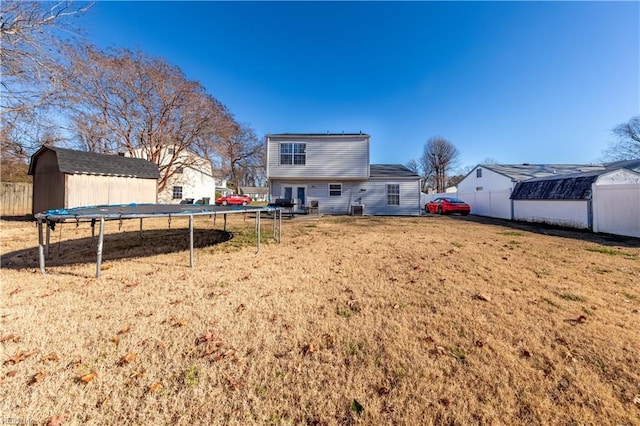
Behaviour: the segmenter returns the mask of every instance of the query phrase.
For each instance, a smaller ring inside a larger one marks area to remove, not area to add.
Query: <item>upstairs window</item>
[[[306,165],[306,144],[302,143],[280,143],[280,165]]]
[[[387,187],[387,205],[400,205],[400,185],[398,184],[388,184]]]
[[[329,196],[332,197],[341,197],[342,193],[342,184],[338,183],[339,184],[329,184]]]
[[[479,167],[476,171],[476,176],[477,178],[481,178],[482,176],[482,169],[480,168]]]

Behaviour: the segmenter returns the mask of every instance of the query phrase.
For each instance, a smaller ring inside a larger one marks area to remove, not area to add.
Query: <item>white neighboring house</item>
[[[175,172],[168,180],[164,189],[158,192],[158,203],[177,204],[184,200],[190,200],[194,203],[213,203],[215,200],[216,192],[225,194],[229,191],[226,185],[226,180],[216,178],[213,174],[213,168],[211,162],[207,159],[187,150],[183,150],[174,162]],[[173,154],[172,148],[168,147],[163,150],[161,158],[160,166],[169,164],[170,159]],[[137,150],[135,156],[141,158],[145,157],[141,150]]]
[[[402,165],[369,163],[369,135],[361,134],[275,134],[267,135],[267,175],[270,200],[283,199],[295,201],[294,211],[305,212],[309,207],[316,208],[319,214],[411,215],[420,215],[420,177]]]

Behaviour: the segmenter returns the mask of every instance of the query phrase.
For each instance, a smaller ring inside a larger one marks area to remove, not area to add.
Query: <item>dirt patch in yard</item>
[[[220,223],[196,217],[195,269],[189,268],[187,221],[145,220],[146,241],[139,242],[137,221],[107,223],[102,277],[95,280],[95,254],[88,225],[66,225],[52,233],[52,258],[43,277],[37,266],[37,230],[31,223],[0,221],[3,262],[0,317],[1,391],[0,410],[3,418],[42,423],[59,419],[65,424],[353,424],[640,424],[640,248],[636,240],[475,218],[426,216],[413,218],[341,217],[285,221],[282,243],[273,242],[270,222],[263,221],[263,247],[256,257],[254,221],[230,216],[231,239],[221,238]]]

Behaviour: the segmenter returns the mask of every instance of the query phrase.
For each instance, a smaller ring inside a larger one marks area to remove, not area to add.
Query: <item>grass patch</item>
[[[450,355],[462,363],[466,363],[466,359],[467,355],[463,349],[458,347],[455,347],[450,349]]]
[[[607,247],[588,247],[584,250],[591,252],[595,252],[613,256],[622,256],[629,259],[634,259],[638,258],[638,254],[626,252],[621,250]]]
[[[526,235],[522,232],[518,231],[503,231],[496,233],[500,235],[511,236],[522,236]]]
[[[540,300],[544,302],[550,306],[554,307],[555,308],[560,308],[560,306],[556,303],[549,299],[544,297],[540,298]]]
[[[559,297],[563,299],[571,301],[584,302],[586,301],[585,298],[575,294],[571,293],[561,293],[563,294],[559,294]]]

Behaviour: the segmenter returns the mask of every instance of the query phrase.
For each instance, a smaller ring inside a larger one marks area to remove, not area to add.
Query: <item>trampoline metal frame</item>
[[[102,261],[104,238],[104,221],[111,220],[140,219],[140,233],[142,237],[142,219],[147,218],[170,217],[189,217],[189,267],[194,268],[194,243],[193,220],[194,216],[216,216],[222,213],[224,220],[224,231],[227,231],[227,214],[242,213],[255,213],[255,230],[257,234],[256,255],[260,254],[261,232],[261,212],[273,213],[273,237],[280,244],[282,236],[282,210],[277,207],[235,207],[164,205],[160,204],[152,205],[148,204],[138,205],[132,204],[130,205],[116,205],[80,207],[64,210],[51,210],[35,214],[38,231],[38,246],[39,266],[42,274],[46,274],[45,265],[45,259],[49,258],[50,233],[53,223],[75,222],[77,225],[81,222],[91,222],[93,239],[95,233],[95,224],[99,222],[99,234],[96,252],[96,278],[100,277]],[[46,236],[42,226],[46,224]]]

